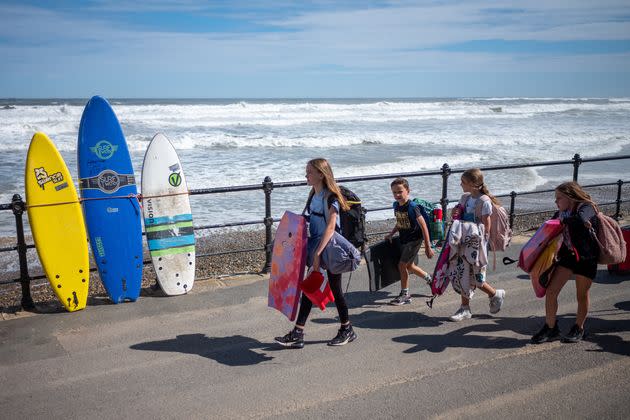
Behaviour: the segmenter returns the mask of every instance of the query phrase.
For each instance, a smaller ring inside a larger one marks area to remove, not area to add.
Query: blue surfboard
[[[86,105],[81,120],[78,139],[79,182],[83,206],[90,244],[101,280],[109,296],[114,303],[137,300],[141,287],[143,260],[141,216],[142,212],[137,197],[137,189],[131,159],[125,138],[118,120],[109,103],[103,97],[93,96]]]

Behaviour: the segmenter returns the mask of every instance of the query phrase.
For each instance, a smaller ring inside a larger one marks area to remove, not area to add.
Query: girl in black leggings
[[[307,263],[313,271],[320,271],[320,256],[339,224],[338,219],[339,209],[348,210],[349,208],[334,179],[332,168],[326,160],[321,158],[310,160],[306,166],[306,174],[307,184],[312,187],[308,200],[309,226],[308,252]],[[342,291],[341,274],[334,274],[327,272],[329,285],[333,293],[341,325],[337,335],[327,343],[332,346],[341,346],[353,341],[357,338],[348,318],[348,308]],[[304,327],[312,307],[312,303],[308,297],[303,294],[298,315],[295,326],[290,332],[281,337],[275,337],[275,341],[280,345],[291,348],[304,348]]]

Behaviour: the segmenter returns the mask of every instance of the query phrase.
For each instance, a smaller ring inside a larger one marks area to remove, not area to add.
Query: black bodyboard
[[[401,245],[398,237],[394,237],[391,242],[387,241],[381,241],[369,247],[365,254],[367,265],[369,280],[369,288],[371,292],[377,291],[401,280],[398,268],[401,252]],[[418,264],[418,258],[416,255],[415,263]]]

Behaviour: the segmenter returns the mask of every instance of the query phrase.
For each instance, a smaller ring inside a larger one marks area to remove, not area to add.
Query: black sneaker
[[[293,348],[300,349],[304,347],[304,336],[303,332],[298,332],[295,328],[285,335],[281,337],[274,337],[275,342],[285,347],[289,348]]]
[[[567,343],[576,343],[580,341],[584,336],[584,329],[581,329],[576,323],[570,330],[568,334],[564,335],[562,338],[562,342]]]
[[[560,337],[559,327],[558,329],[557,322],[553,328],[551,328],[545,323],[540,331],[534,335],[531,339],[531,344],[541,344],[539,343],[554,341]]]
[[[346,344],[355,340],[358,337],[351,326],[347,328],[340,328],[337,335],[330,341],[328,343],[329,346],[342,346]]]
[[[411,299],[410,294],[403,292],[400,293],[400,294],[389,302],[390,305],[398,306],[402,305],[409,304],[411,303]]]

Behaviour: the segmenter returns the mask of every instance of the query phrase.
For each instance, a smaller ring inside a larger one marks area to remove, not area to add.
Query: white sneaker
[[[505,290],[503,289],[496,289],[496,292],[494,296],[489,299],[489,310],[491,314],[495,314],[499,312],[501,308],[504,301],[505,295]]]
[[[469,307],[463,307],[463,306],[458,309],[456,313],[450,317],[451,322],[452,321],[457,322],[461,321],[465,319],[470,319],[472,316],[472,314]]]

